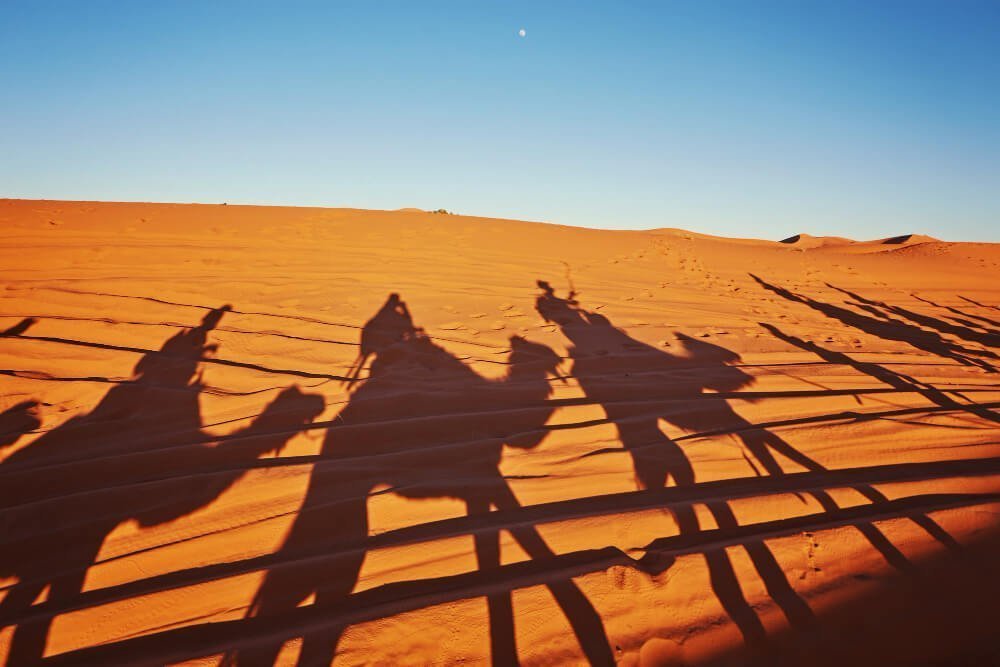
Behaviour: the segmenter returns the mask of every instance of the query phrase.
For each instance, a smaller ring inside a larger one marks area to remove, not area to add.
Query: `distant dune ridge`
[[[908,234],[864,242],[855,241],[847,238],[830,236],[817,237],[806,234],[797,234],[781,240],[782,243],[805,249],[849,245],[857,247],[868,246],[916,244],[923,243],[939,243],[939,240],[929,236],[917,234]]]
[[[431,212],[217,205],[6,200],[0,207],[0,664],[355,664],[896,665],[1000,663],[993,610],[1000,591],[1000,244],[945,242],[916,233],[869,241],[799,234],[780,241],[723,238],[677,229],[612,231]]]

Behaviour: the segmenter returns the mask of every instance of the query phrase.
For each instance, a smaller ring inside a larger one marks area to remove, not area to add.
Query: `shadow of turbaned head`
[[[407,306],[398,293],[391,293],[377,312],[362,327],[358,355],[348,371],[346,382],[352,382],[357,379],[369,358],[380,353],[389,347],[409,339],[417,333]]]

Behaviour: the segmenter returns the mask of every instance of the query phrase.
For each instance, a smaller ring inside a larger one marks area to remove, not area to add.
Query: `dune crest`
[[[887,245],[894,245],[911,244],[935,242],[941,242],[937,239],[926,235],[916,234],[907,234],[873,241],[873,243],[879,243]]]
[[[779,241],[784,244],[794,245],[796,247],[806,249],[853,244],[857,242],[850,239],[841,237],[825,236],[818,237],[807,234],[797,234]]]
[[[794,247],[801,250],[822,249],[836,252],[840,251],[852,254],[893,251],[905,247],[927,243],[942,243],[941,241],[927,235],[909,234],[867,241],[857,241],[843,237],[827,236],[812,236],[808,234],[797,234],[781,240],[780,243]]]

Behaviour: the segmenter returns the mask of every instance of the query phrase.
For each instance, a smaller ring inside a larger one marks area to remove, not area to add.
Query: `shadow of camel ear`
[[[20,335],[27,331],[32,326],[37,323],[38,319],[31,317],[23,319],[15,325],[1,332],[0,333],[0,337],[15,337]]]
[[[200,328],[207,329],[213,329],[217,326],[223,315],[227,312],[231,312],[233,308],[230,304],[224,304],[223,306],[210,310],[210,312],[206,314],[201,323]]]

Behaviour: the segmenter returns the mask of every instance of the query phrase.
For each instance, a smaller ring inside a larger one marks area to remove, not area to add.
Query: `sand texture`
[[[405,664],[841,665],[990,664],[1000,659],[996,607],[1000,584],[1000,245],[944,242],[916,234],[866,241],[799,235],[783,242],[720,238],[672,229],[626,232],[406,211],[0,200],[0,664],[400,665]]]

